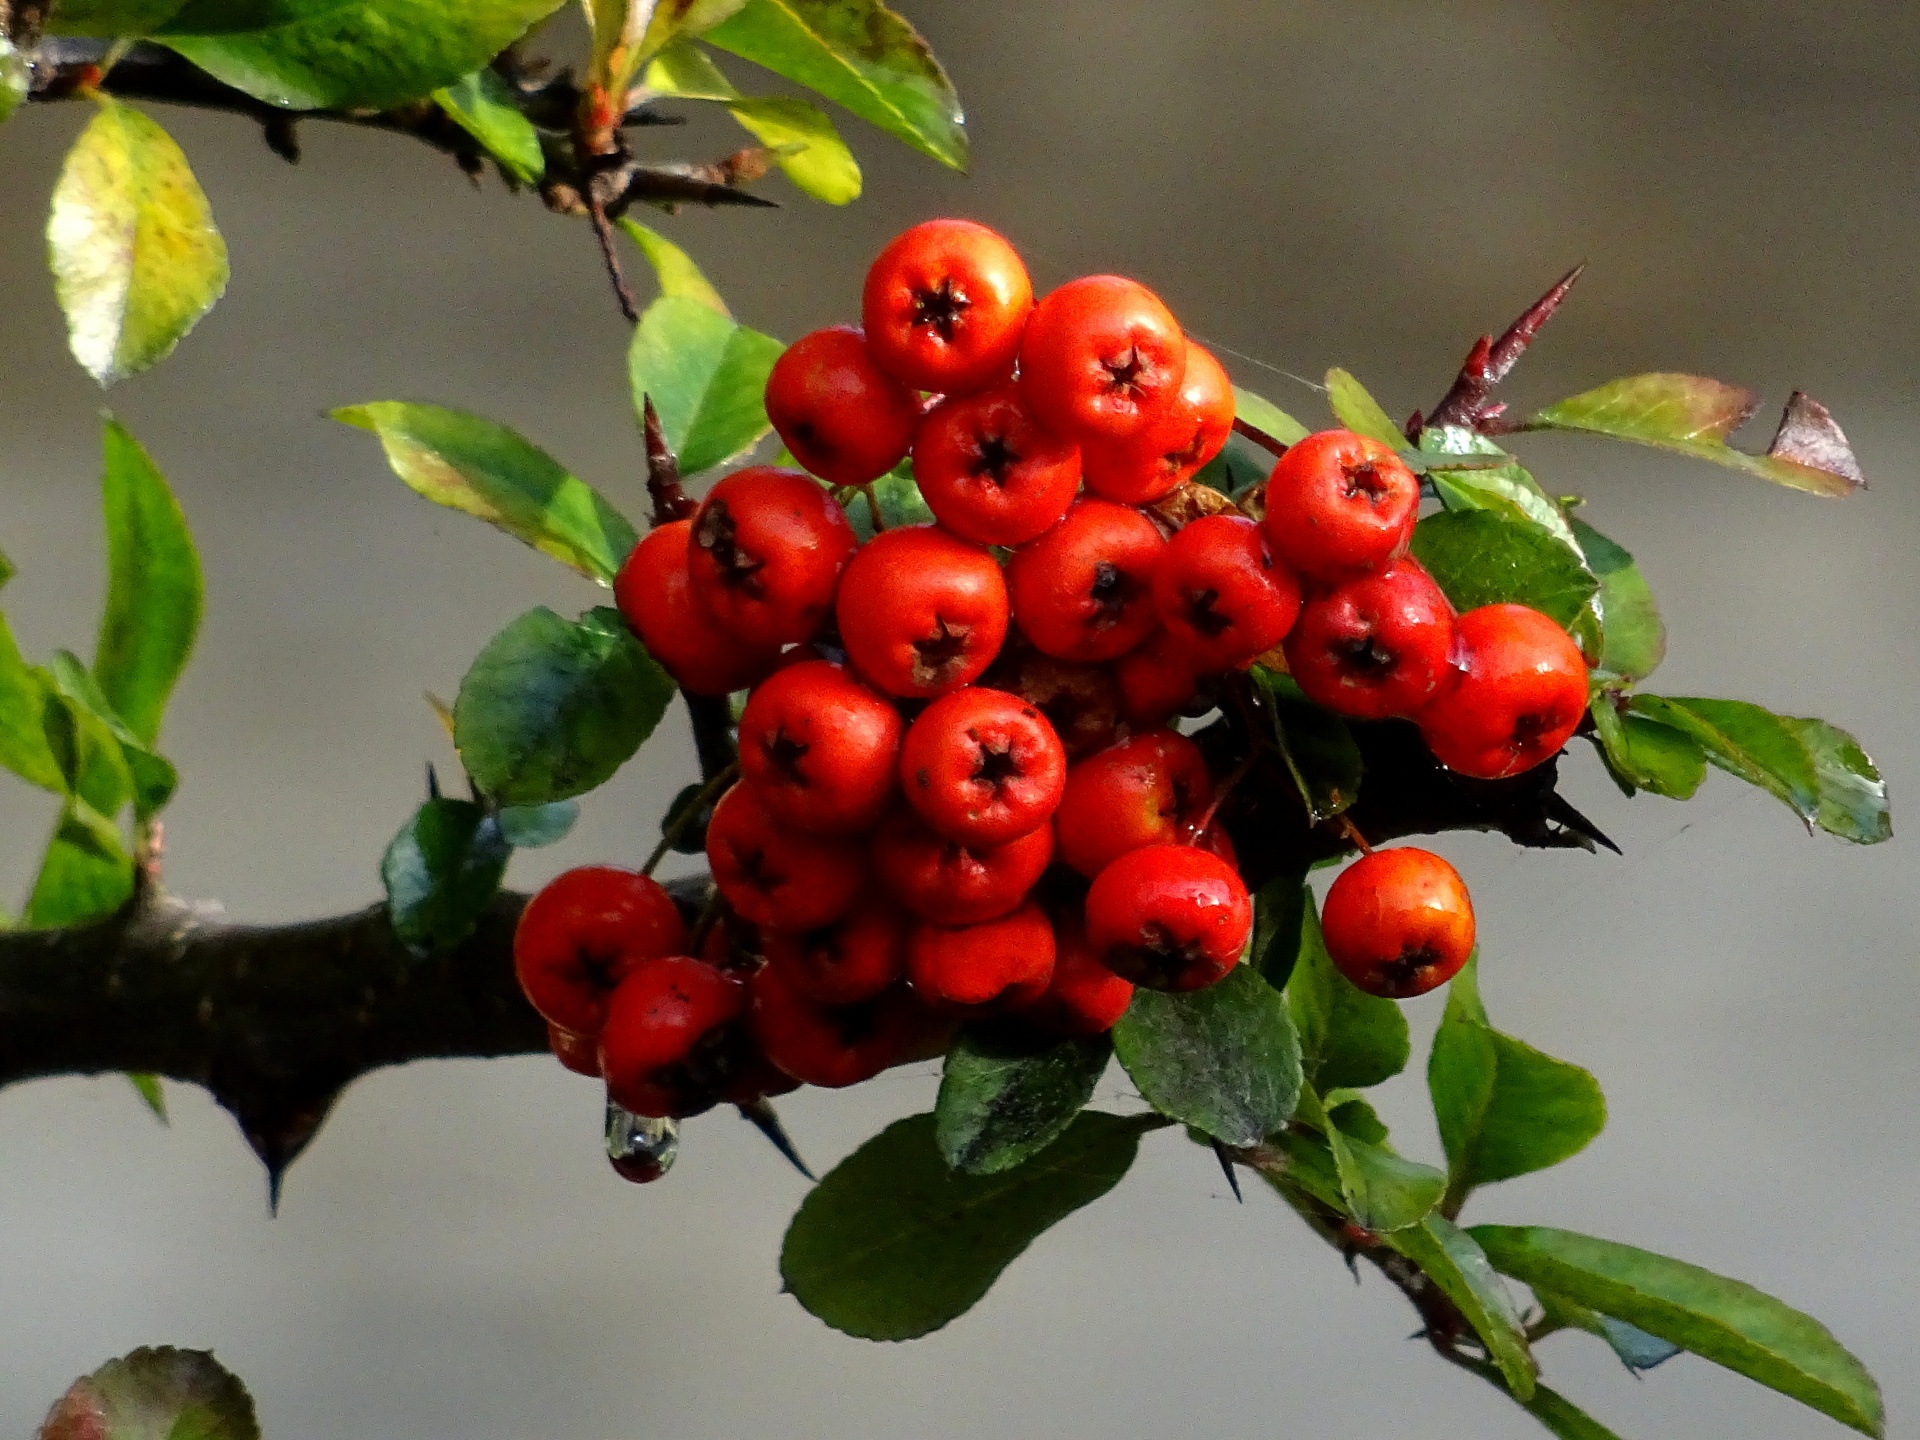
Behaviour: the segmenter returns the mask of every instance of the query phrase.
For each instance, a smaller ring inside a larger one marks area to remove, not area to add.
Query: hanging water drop
[[[663,1177],[672,1165],[679,1149],[678,1123],[670,1118],[654,1118],[633,1114],[609,1099],[606,1106],[605,1119],[606,1149],[611,1166],[622,1178],[634,1183],[650,1183]]]

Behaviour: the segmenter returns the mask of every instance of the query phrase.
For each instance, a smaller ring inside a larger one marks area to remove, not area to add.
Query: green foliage
[[[967,144],[960,101],[938,60],[912,26],[878,0],[748,0],[742,9],[704,35],[708,42],[802,84],[952,168],[965,169]]]
[[[1672,799],[1690,799],[1706,776],[1706,751],[1689,734],[1645,716],[1618,708],[1615,692],[1596,687],[1590,704],[1595,736],[1612,776],[1628,794],[1643,789]]]
[[[486,149],[511,177],[524,185],[538,181],[545,172],[545,160],[538,131],[515,104],[516,98],[505,80],[490,66],[483,66],[449,85],[435,90],[432,98],[449,116]]]
[[[1364,1100],[1346,1099],[1327,1112],[1322,1130],[1332,1155],[1346,1213],[1359,1225],[1381,1235],[1416,1225],[1435,1209],[1447,1187],[1447,1176],[1432,1167],[1401,1157],[1387,1142],[1387,1129]]]
[[[1577,553],[1528,520],[1514,519],[1493,509],[1442,510],[1421,520],[1415,527],[1412,550],[1453,604],[1462,611],[1499,603],[1523,603],[1546,614],[1562,625],[1570,627],[1599,589],[1599,583]]]
[[[0,124],[4,123],[26,100],[30,87],[30,71],[23,56],[8,36],[0,32]]]
[[[1640,694],[1631,698],[1632,711],[1693,738],[1714,765],[1777,796],[1807,823],[1859,844],[1879,843],[1892,836],[1885,782],[1852,735],[1821,720],[1780,716],[1748,702],[1694,698],[1671,698]]]
[[[1275,741],[1311,819],[1317,823],[1345,811],[1357,798],[1363,772],[1362,755],[1345,722],[1338,716],[1308,701],[1292,677],[1257,665],[1249,672],[1264,692],[1274,728]]]
[[[144,1072],[134,1072],[127,1075],[128,1081],[150,1113],[163,1125],[169,1123],[165,1096],[159,1076]]]
[[[560,0],[270,0],[191,0],[155,32],[158,39],[225,83],[270,104],[292,109],[387,109],[454,84],[482,66],[558,7]]]
[[[514,848],[540,848],[556,843],[569,833],[579,817],[579,804],[572,800],[562,800],[544,804],[502,807],[496,814],[502,837]]]
[[[666,294],[652,303],[643,314],[629,349],[629,374],[635,414],[642,413],[644,399],[651,397],[669,445],[676,452],[683,474],[694,474],[722,463],[749,449],[771,429],[764,409],[764,390],[769,373],[784,348],[779,341],[738,324],[702,300],[683,294]]]
[[[686,252],[654,230],[628,217],[622,217],[620,226],[639,248],[654,270],[663,295],[691,299],[705,305],[720,316],[731,318],[731,313],[719,293]]]
[[[380,870],[394,933],[408,946],[425,951],[450,949],[471,934],[480,916],[498,890],[512,851],[498,820],[477,803],[436,797],[425,801],[392,840],[383,856]]]
[[[62,794],[67,786],[61,767],[50,746],[45,727],[48,696],[40,678],[22,658],[4,617],[0,617],[0,765],[35,786]]]
[[[1327,371],[1325,379],[1330,407],[1342,426],[1350,431],[1375,440],[1396,450],[1404,448],[1408,443],[1405,434],[1357,379],[1345,370],[1337,367]]]
[[[1292,1115],[1302,1087],[1299,1044],[1283,1000],[1250,965],[1242,964],[1212,986],[1182,995],[1139,989],[1112,1033],[1115,1052],[1135,1085],[1156,1110],[1231,1146],[1252,1146],[1281,1127]]]
[[[112,768],[114,780],[110,791],[95,784],[96,767],[82,762],[70,788],[94,801],[104,813],[114,813],[130,793],[138,819],[145,820],[163,808],[177,787],[177,773],[171,764],[142,742],[118,716],[88,669],[70,652],[58,651],[46,670],[49,684],[67,704],[71,713],[90,728],[87,748]]]
[[[1659,665],[1666,652],[1666,631],[1651,589],[1626,550],[1578,518],[1570,519],[1571,529],[1589,568],[1599,582],[1597,601],[1605,633],[1598,669],[1634,682],[1645,678]]]
[[[909,459],[862,489],[864,493],[847,504],[846,515],[861,544],[871,540],[875,534],[874,513],[876,506],[885,529],[931,523],[934,517],[919,489]]]
[[[631,635],[616,611],[599,607],[570,622],[545,607],[536,607],[509,624],[478,655],[463,680],[454,709],[454,739],[469,774],[486,797],[502,805],[536,805],[577,796],[605,782],[653,731],[675,691],[671,681]]]
[[[260,1433],[252,1400],[243,1385],[207,1352],[145,1347],[112,1361],[74,1383],[49,1414],[38,1433],[38,1440],[259,1440]]]
[[[1462,1312],[1481,1339],[1510,1392],[1523,1403],[1533,1398],[1538,1369],[1512,1298],[1473,1232],[1464,1231],[1436,1212],[1412,1226],[1383,1236],[1384,1242],[1420,1267]]]
[[[1584,1331],[1604,1340],[1630,1372],[1638,1374],[1656,1367],[1681,1352],[1680,1347],[1614,1317],[1601,1314],[1549,1290],[1534,1288],[1535,1299],[1541,1307],[1543,1321],[1554,1329],[1575,1329]]]
[[[810,1193],[790,1225],[782,1248],[781,1272],[787,1287],[807,1310],[837,1330],[864,1338],[905,1341],[934,1331],[973,1307],[1003,1270],[1043,1231],[1112,1189],[1131,1166],[1141,1133],[1165,1123],[1152,1116],[1124,1117],[1089,1111],[1081,1113],[1057,1140],[1020,1166],[989,1177],[959,1174],[947,1166],[935,1141],[935,1116],[924,1113],[896,1122],[845,1160]]]
[[[1619,1436],[1547,1386],[1537,1384],[1530,1400],[1521,1403],[1524,1409],[1560,1440],[1620,1440]]]
[[[942,1157],[955,1171],[977,1175],[993,1174],[1021,1164],[1059,1137],[1088,1103],[1113,1051],[1107,1035],[1054,1041],[1025,1034],[976,1026],[964,1031],[947,1054],[935,1109],[935,1138]]]
[[[1443,1145],[1449,1161],[1447,1207],[1452,1214],[1474,1187],[1548,1168],[1578,1153],[1603,1129],[1606,1117],[1604,1097],[1596,1080],[1583,1069],[1551,1057],[1491,1027],[1478,993],[1476,960],[1450,982],[1447,1008],[1429,1056],[1428,1084]]]
[[[592,41],[590,79],[614,96],[626,93],[648,58],[681,39],[701,32],[738,11],[745,0],[585,0],[584,6]]]
[[[1831,497],[1849,494],[1863,483],[1836,427],[1833,431],[1845,459],[1822,455],[1814,464],[1801,448],[1781,442],[1794,436],[1786,426],[1767,455],[1754,455],[1729,447],[1726,438],[1751,415],[1756,397],[1748,390],[1703,377],[1663,372],[1621,378],[1551,405],[1532,416],[1529,423],[1538,428],[1582,431],[1655,447],[1724,465],[1789,487]]]
[[[1285,990],[1306,941],[1302,927],[1312,898],[1306,888],[1304,874],[1282,874],[1265,883],[1253,896],[1255,920],[1248,961],[1274,989]],[[1308,1044],[1302,1036],[1303,1063]]]
[[[1533,476],[1491,439],[1462,427],[1441,425],[1423,428],[1419,443],[1420,451],[1437,456],[1484,457],[1501,463],[1463,470],[1432,469],[1428,476],[1440,501],[1450,511],[1490,511],[1512,520],[1530,522],[1579,554],[1580,548],[1571,525],[1559,504],[1545,493]]]
[[[111,914],[131,898],[134,886],[133,861],[122,844],[117,825],[78,796],[69,798],[64,805],[20,921],[26,928],[52,928],[84,923]]]
[[[590,486],[572,476],[552,458],[513,431],[471,415],[431,405],[378,402],[336,409],[333,418],[376,434],[395,473],[418,495],[481,519],[589,577],[609,585],[638,538],[632,526]]]
[[[1548,1227],[1479,1226],[1470,1232],[1500,1272],[1618,1319],[1759,1382],[1864,1433],[1877,1436],[1884,1433],[1884,1416],[1878,1388],[1861,1364],[1818,1322],[1752,1287],[1686,1263],[1621,1244]]]
[[[157,123],[135,110],[103,96],[99,111],[70,148],[53,194],[47,233],[57,298],[66,317],[72,354],[103,387],[147,368],[167,355],[222,294],[229,276],[227,249],[214,223],[209,205],[181,150]]]
[[[1300,1043],[1304,1072],[1309,1082],[1323,1092],[1341,1088],[1364,1088],[1379,1084],[1404,1070],[1410,1057],[1409,1026],[1398,1003],[1360,991],[1337,972],[1326,949],[1311,891],[1300,882],[1297,956],[1286,982],[1286,1000]]]
[[[1268,400],[1235,384],[1233,388],[1236,418],[1286,445],[1294,444],[1311,433],[1306,426]],[[1271,469],[1270,456],[1267,468]]]

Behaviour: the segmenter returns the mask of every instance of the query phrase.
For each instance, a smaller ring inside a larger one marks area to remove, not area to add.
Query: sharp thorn
[[[285,1167],[275,1167],[268,1170],[268,1196],[269,1218],[277,1218],[282,1195]]]
[[[802,1158],[770,1102],[763,1097],[736,1106],[742,1116],[752,1123],[785,1159],[810,1182],[817,1183],[818,1179]]]
[[[1225,1146],[1217,1139],[1211,1139],[1210,1145],[1237,1203],[1244,1204],[1244,1199],[1238,1179],[1234,1163]]]
[[[1538,330],[1552,317],[1587,267],[1587,262],[1583,260],[1564,275],[1514,321],[1492,346],[1486,372],[1488,386],[1496,385],[1507,375],[1530,344]]]
[[[1550,792],[1546,799],[1545,806],[1548,816],[1576,834],[1603,846],[1617,855],[1625,853],[1602,830],[1557,792]]]
[[[437,800],[441,798],[441,790],[434,764],[430,760],[426,767],[427,792],[430,800]]]

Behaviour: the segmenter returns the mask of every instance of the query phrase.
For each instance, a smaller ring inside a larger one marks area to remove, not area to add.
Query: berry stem
[[[664,429],[650,395],[643,397],[643,424],[648,473],[647,490],[652,502],[651,527],[655,528],[692,515],[698,508],[697,503],[683,491],[676,457],[664,434]]]
[[[887,528],[880,505],[870,485],[862,489],[870,516],[872,527],[876,535],[884,533]]]
[[[1374,852],[1373,848],[1347,815],[1343,814],[1333,818],[1340,831],[1366,855],[1371,856]]]

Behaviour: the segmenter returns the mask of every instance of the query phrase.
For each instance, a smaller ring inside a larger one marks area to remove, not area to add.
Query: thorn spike
[[[1226,1148],[1218,1139],[1210,1140],[1211,1147],[1237,1203],[1244,1204],[1244,1199],[1233,1161]]]
[[[739,1103],[736,1107],[741,1115],[751,1123],[798,1172],[810,1182],[818,1184],[818,1178],[802,1158],[774,1108],[764,1096],[750,1102]]]

